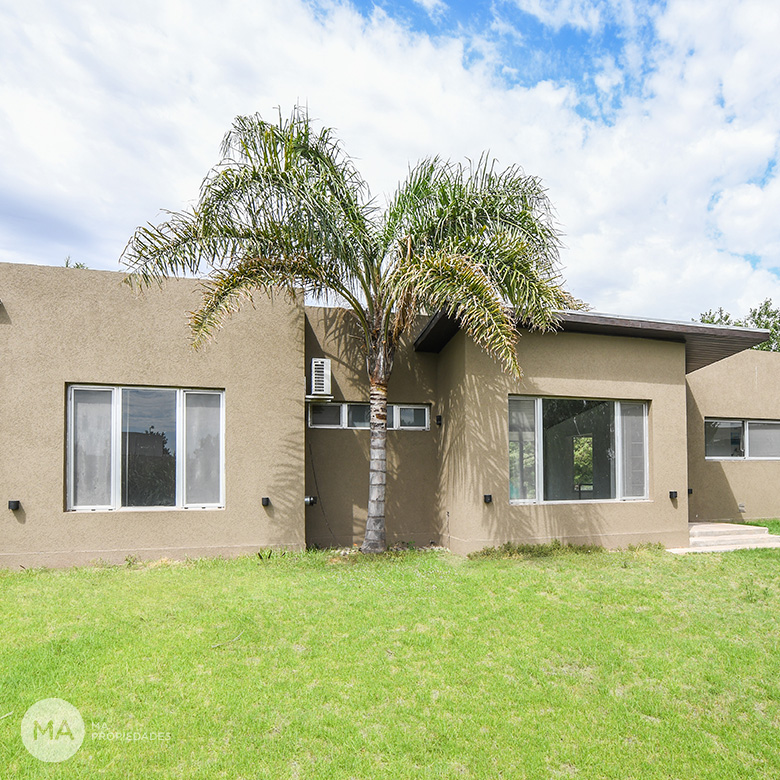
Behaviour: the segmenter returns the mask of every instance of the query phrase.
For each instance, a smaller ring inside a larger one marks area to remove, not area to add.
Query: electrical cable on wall
[[[338,545],[338,540],[329,523],[324,509],[324,505],[318,484],[314,459],[310,440],[306,442],[309,452],[312,474],[315,486],[316,495],[318,496],[318,503],[321,509],[325,524],[337,547]]]

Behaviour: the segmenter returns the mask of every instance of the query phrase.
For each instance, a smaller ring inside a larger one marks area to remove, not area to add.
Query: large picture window
[[[509,399],[509,458],[510,500],[517,502],[608,500],[642,499],[647,497],[647,404],[643,402],[577,399],[513,397]]]
[[[780,420],[745,420],[705,419],[705,457],[709,459],[780,459]]]
[[[68,393],[68,510],[176,507],[183,508],[224,506],[224,395],[223,391],[92,386],[70,386]]]

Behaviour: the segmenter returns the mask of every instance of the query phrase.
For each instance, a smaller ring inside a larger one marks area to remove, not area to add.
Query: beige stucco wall
[[[677,343],[570,333],[524,334],[517,351],[526,377],[520,382],[501,372],[496,364],[461,333],[443,349],[439,370],[438,400],[444,417],[442,435],[439,520],[443,527],[442,542],[458,554],[506,542],[541,543],[554,539],[577,544],[594,543],[616,548],[643,542],[660,542],[670,547],[688,544],[684,346]],[[508,398],[511,394],[649,401],[649,501],[605,501],[511,506],[509,499],[508,449]],[[670,490],[678,490],[678,500],[669,500]],[[483,502],[485,493],[494,496],[491,505]]]
[[[307,429],[304,400],[311,357],[331,358],[335,401],[367,402],[368,392],[358,333],[342,311],[261,298],[233,318],[213,343],[197,353],[190,347],[186,313],[198,305],[196,286],[192,281],[170,281],[163,291],[132,292],[120,274],[73,269],[0,264],[1,439],[0,566],[68,565],[101,559],[120,563],[128,554],[148,558],[245,553],[267,546],[350,545],[363,540],[368,488],[368,430]],[[430,431],[389,431],[387,541],[442,542],[460,554],[507,541],[535,543],[551,540],[619,546],[656,540],[670,546],[687,544],[688,484],[694,487],[690,513],[732,517],[721,508],[745,501],[750,517],[780,514],[770,510],[774,463],[704,463],[702,416],[780,417],[780,399],[771,395],[780,378],[780,356],[749,352],[690,375],[688,410],[692,453],[689,484],[686,439],[686,392],[683,344],[571,333],[523,335],[518,348],[526,379],[515,381],[460,332],[438,355],[415,353],[409,339],[400,346],[389,388],[389,403],[425,403],[431,406]],[[226,507],[222,510],[65,512],[65,439],[67,386],[72,383],[225,389],[226,414]],[[507,401],[510,394],[649,401],[649,501],[526,505],[509,504]],[[304,510],[303,495],[317,495],[320,503]],[[6,508],[9,498],[22,501],[22,510],[14,513]],[[262,508],[261,497],[270,496],[271,507]]]
[[[672,547],[688,544],[685,357],[683,344],[648,340],[577,334],[525,334],[518,349],[526,378],[520,382],[508,376],[461,332],[437,355],[414,353],[410,342],[401,346],[389,390],[390,402],[430,403],[432,425],[429,433],[389,431],[388,541],[440,542],[459,554],[506,542],[540,543],[555,539],[576,543],[595,543],[613,547],[656,541]],[[563,504],[511,505],[509,501],[508,448],[508,397],[514,394],[649,401],[649,499],[644,501],[604,501]],[[308,429],[307,493],[319,496],[320,504],[307,509],[307,541],[322,545],[360,543],[364,530],[368,477],[368,431]],[[334,400],[366,402],[367,392],[359,342],[348,320],[334,310],[307,309],[307,358],[322,356],[332,358]],[[442,415],[443,426],[432,424],[437,413]],[[494,496],[491,505],[483,502],[485,493]],[[679,492],[676,500],[669,499],[671,489]]]
[[[388,403],[432,404],[430,431],[388,430],[388,464],[386,518],[388,544],[410,542],[420,545],[439,540],[435,525],[437,490],[437,451],[439,431],[435,425],[435,392],[437,356],[414,353],[410,341],[405,340],[398,351],[388,389]],[[367,510],[369,467],[369,430],[307,428],[307,454],[306,493],[318,496],[318,503],[306,509],[307,543],[325,547],[358,545],[363,540]],[[334,308],[306,307],[306,341],[307,371],[312,357],[331,358],[333,400],[368,403],[368,383],[359,335],[348,312]]]
[[[214,342],[197,352],[190,347],[186,313],[199,305],[195,282],[170,280],[162,291],[154,288],[139,296],[123,283],[123,274],[79,269],[0,264],[0,353],[4,370],[0,373],[0,486],[0,566],[77,565],[99,559],[120,563],[130,554],[143,558],[246,554],[266,546],[301,548],[304,543],[304,307],[278,298],[272,304],[261,297],[230,320]],[[225,390],[226,502],[225,509],[89,512],[65,512],[66,388],[70,383],[216,388]],[[7,509],[8,499],[21,500],[22,509],[16,513]],[[272,499],[269,508],[260,506],[263,495]]]
[[[690,485],[693,490],[690,502],[690,520],[696,521],[752,519],[780,517],[780,460],[704,460],[704,417],[780,420],[780,354],[753,350],[748,350],[694,372],[688,376],[688,420]],[[739,508],[740,504],[744,505],[744,513]]]

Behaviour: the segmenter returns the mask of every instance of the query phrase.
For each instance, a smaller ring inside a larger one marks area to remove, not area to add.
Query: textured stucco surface
[[[780,460],[706,460],[704,449],[704,417],[738,419],[780,420],[780,355],[776,353],[748,350],[699,370],[688,375],[688,438],[690,485],[693,490],[690,501],[690,520],[696,521],[774,518],[780,516]],[[740,511],[740,503],[744,506],[744,512]]]
[[[659,542],[671,547],[688,543],[684,349],[682,344],[641,339],[563,333],[549,334],[524,334],[517,348],[525,379],[519,381],[500,371],[493,360],[460,333],[442,350],[438,391],[445,418],[439,482],[442,542],[459,554],[506,542],[541,543],[556,539],[576,544],[595,543],[614,548],[645,542]],[[509,501],[508,445],[508,397],[518,395],[649,401],[649,499],[645,501],[606,501],[512,505]],[[491,504],[483,503],[485,493],[494,496]],[[670,490],[677,490],[679,499],[669,500]]]
[[[388,430],[388,464],[386,517],[388,543],[413,542],[419,545],[439,540],[435,526],[437,489],[437,451],[439,432],[434,422],[438,410],[435,403],[437,355],[415,354],[406,340],[397,354],[388,390],[388,403],[432,404],[430,431]],[[369,479],[369,430],[307,428],[306,494],[318,496],[318,504],[306,509],[307,541],[318,546],[350,546],[362,542],[365,530]],[[368,382],[358,332],[348,313],[338,309],[306,307],[306,345],[307,365],[312,357],[331,358],[333,401],[368,403]]]
[[[305,402],[311,357],[332,359],[334,401],[367,402],[368,388],[358,332],[345,312],[260,296],[227,323],[214,341],[197,352],[190,347],[187,318],[199,301],[196,282],[181,279],[139,294],[123,283],[123,274],[76,269],[0,264],[0,348],[4,370],[0,376],[0,406],[2,410],[0,566],[70,565],[102,560],[121,562],[128,555],[150,558],[251,553],[262,547],[355,545],[363,539],[368,489],[368,430],[308,429]],[[780,356],[747,351],[685,377],[683,343],[572,333],[524,334],[517,350],[526,376],[520,381],[508,376],[461,332],[438,354],[415,353],[410,340],[400,346],[389,388],[389,403],[430,404],[430,431],[389,431],[387,527],[389,542],[442,543],[460,554],[505,542],[539,543],[553,539],[618,547],[647,541],[682,547],[688,543],[689,487],[691,519],[729,519],[778,515],[774,491],[779,462],[704,462],[703,416],[780,419]],[[226,504],[224,509],[91,512],[65,511],[66,401],[70,383],[224,389],[226,413]],[[649,406],[649,500],[512,505],[509,500],[508,445],[508,398],[516,395],[646,401]],[[304,508],[306,494],[318,496],[319,504]],[[9,499],[22,501],[18,513],[6,509]]]
[[[56,566],[87,563],[99,559],[119,563],[131,554],[143,558],[225,555],[253,552],[263,545],[297,548],[304,546],[304,307],[277,297],[272,304],[262,296],[231,319],[213,342],[197,352],[190,345],[187,314],[200,302],[194,281],[170,280],[161,291],[154,287],[140,295],[123,283],[124,274],[79,269],[0,264],[0,350],[4,369],[0,378],[0,407],[3,417],[0,468],[1,501],[0,566]],[[66,388],[72,383],[225,389],[226,499],[225,509],[88,512],[65,512]],[[9,499],[21,500],[21,510],[13,513],[6,508]],[[272,498],[269,508],[260,506],[263,495]]]
[[[685,359],[682,343],[580,334],[524,334],[518,350],[526,378],[518,382],[507,375],[464,334],[459,332],[438,355],[412,353],[410,343],[401,347],[390,387],[390,401],[432,403],[431,420],[441,413],[444,423],[427,433],[390,432],[390,471],[388,487],[388,540],[438,541],[459,554],[507,542],[541,543],[554,539],[575,543],[598,543],[612,548],[650,541],[677,547],[688,543]],[[649,402],[649,500],[640,501],[608,501],[527,505],[509,504],[508,443],[508,397],[513,394],[643,401]],[[307,429],[311,460],[307,468],[307,492],[320,495],[320,505],[307,509],[307,539],[323,545],[359,542],[364,529],[368,467],[368,431]],[[367,392],[356,333],[336,311],[307,310],[307,357],[324,356],[332,358],[335,400],[366,401]],[[485,493],[494,496],[491,505],[483,503]],[[669,499],[671,489],[679,492],[676,500]]]

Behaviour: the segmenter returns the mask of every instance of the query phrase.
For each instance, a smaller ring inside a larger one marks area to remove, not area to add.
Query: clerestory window
[[[370,425],[370,405],[363,403],[310,403],[309,408],[309,428],[335,428],[368,429]],[[430,423],[430,407],[422,405],[387,404],[387,429],[392,430],[400,429],[409,430],[428,430]]]

